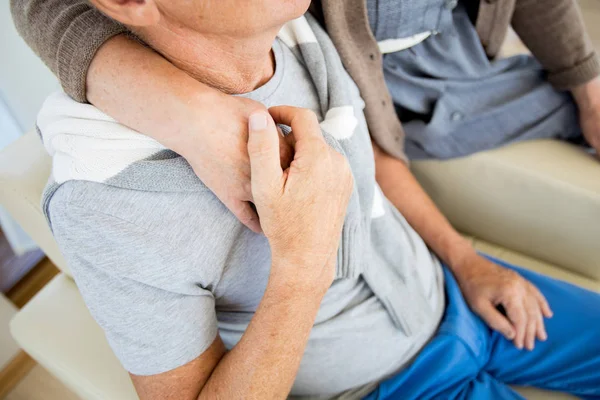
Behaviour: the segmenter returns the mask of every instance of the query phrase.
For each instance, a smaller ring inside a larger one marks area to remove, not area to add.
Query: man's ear
[[[141,27],[145,27],[157,24],[160,19],[160,13],[155,0],[91,0],[92,3],[102,12],[112,18],[128,26]]]

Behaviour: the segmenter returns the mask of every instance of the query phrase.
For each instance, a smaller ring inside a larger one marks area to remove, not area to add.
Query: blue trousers
[[[515,270],[539,288],[548,301],[554,313],[553,318],[545,320],[548,337],[546,342],[537,342],[533,351],[519,350],[500,334],[492,330],[476,315],[469,309],[451,272],[444,267],[447,304],[443,320],[436,335],[423,349],[409,366],[398,374],[381,383],[377,390],[367,396],[367,400],[400,399],[461,399],[492,400],[524,399],[507,385],[531,386],[570,393],[585,399],[600,399],[600,295],[564,282],[512,266],[497,260],[491,260],[501,265]]]

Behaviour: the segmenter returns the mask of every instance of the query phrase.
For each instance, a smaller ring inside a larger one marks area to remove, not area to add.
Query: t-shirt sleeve
[[[59,79],[66,93],[79,102],[86,102],[86,77],[89,66],[94,56],[103,43],[115,35],[128,32],[127,28],[102,14],[94,8],[85,0],[11,0],[11,11],[15,25],[19,33],[31,48],[37,54]]]
[[[185,269],[182,265],[189,260],[178,254],[177,248],[154,233],[115,216],[105,214],[68,201],[67,191],[60,188],[50,203],[49,210],[54,235],[70,267],[77,285],[91,314],[104,331],[110,345],[126,370],[137,375],[152,375],[172,370],[189,362],[201,355],[212,343],[218,333],[214,298],[212,292],[202,287],[201,283],[178,278]]]

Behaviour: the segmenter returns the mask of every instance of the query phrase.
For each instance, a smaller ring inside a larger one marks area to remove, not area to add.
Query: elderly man
[[[248,398],[318,397],[421,398],[520,398],[506,384],[532,385],[594,398],[600,395],[599,295],[533,273],[490,262],[474,253],[420,191],[418,203],[407,204],[406,189],[416,190],[403,162],[371,146],[360,92],[345,70],[333,44],[312,15],[301,16],[308,6],[307,1],[232,1],[92,0],[93,4],[107,15],[129,27],[137,36],[192,78],[221,91],[266,104],[273,118],[263,110],[250,113],[248,145],[254,199],[264,236],[243,226],[199,179],[184,158],[151,139],[124,126],[92,106],[75,102],[63,93],[49,97],[37,121],[46,147],[53,156],[53,172],[44,196],[44,210],[86,302],[143,399]],[[291,166],[282,170],[276,122],[291,133],[283,140],[295,149]],[[427,244],[449,263],[445,268]]]

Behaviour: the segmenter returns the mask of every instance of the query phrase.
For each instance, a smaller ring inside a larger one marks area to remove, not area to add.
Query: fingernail
[[[249,118],[249,129],[252,131],[258,131],[266,129],[268,124],[266,115],[263,113],[259,112],[257,113],[251,114]]]
[[[515,346],[516,346],[518,350],[522,350],[523,349],[523,345],[519,343],[515,344]]]

